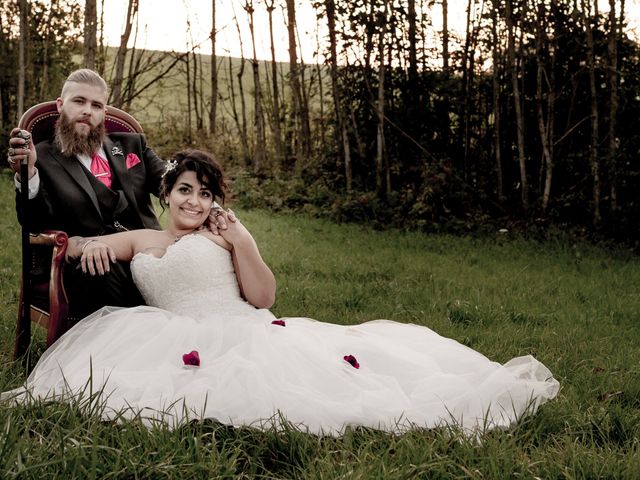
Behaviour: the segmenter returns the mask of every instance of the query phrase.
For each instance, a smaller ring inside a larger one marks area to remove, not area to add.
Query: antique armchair
[[[23,316],[24,305],[23,300],[24,289],[29,288],[31,302],[29,315],[31,322],[39,325],[47,331],[46,341],[47,347],[56,341],[72,324],[74,320],[70,315],[70,308],[63,281],[64,262],[68,241],[68,235],[62,231],[46,231],[30,235],[29,241],[31,252],[30,280],[28,286],[21,282],[14,359],[25,354],[25,343],[18,341],[24,333],[20,320]],[[34,144],[53,137],[55,124],[59,116],[55,100],[31,106],[22,116],[18,126],[31,133]],[[108,106],[105,124],[108,133],[123,132],[142,133],[143,129],[133,116],[117,108]]]

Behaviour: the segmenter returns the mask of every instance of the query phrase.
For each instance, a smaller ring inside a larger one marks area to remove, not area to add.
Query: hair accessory
[[[165,172],[164,172],[162,176],[163,178],[166,174],[175,169],[178,163],[177,160],[173,159],[175,160],[170,160],[166,162]]]

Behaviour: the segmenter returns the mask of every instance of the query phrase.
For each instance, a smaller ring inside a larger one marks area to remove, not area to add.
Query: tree
[[[28,28],[28,7],[27,0],[20,0],[19,4],[20,22],[20,37],[19,44],[18,67],[18,85],[17,108],[17,120],[21,117],[25,109],[25,94],[26,72],[25,74],[27,44],[29,35]]]
[[[97,39],[97,15],[96,0],[85,0],[84,21],[84,68],[95,69],[96,61]]]
[[[549,41],[547,37],[547,14],[543,3],[538,3],[536,41],[536,109],[538,125],[543,157],[545,176],[542,198],[542,210],[546,211],[549,203],[553,170],[553,147],[555,95],[553,77],[554,73],[553,58],[554,53],[550,53],[545,47],[549,47]],[[547,72],[544,59],[551,56],[551,68]],[[545,96],[547,107],[545,113]],[[546,88],[546,94],[542,93]]]
[[[311,147],[309,117],[307,107],[303,101],[297,53],[296,30],[296,17],[295,0],[286,0],[287,20],[287,28],[289,48],[289,76],[293,107],[295,121],[298,127],[298,145],[299,149],[296,154],[305,158],[310,157]],[[300,162],[296,162],[299,168]]]
[[[128,45],[134,21],[136,21],[139,7],[139,0],[128,0],[128,6],[124,24],[125,24],[124,30],[121,36],[120,45],[116,53],[115,68],[115,75],[112,80],[111,103],[116,107],[122,107],[124,102],[122,90],[124,75],[125,60],[128,50]]]
[[[493,63],[492,82],[492,109],[494,121],[493,124],[493,132],[497,197],[499,202],[503,203],[504,197],[502,156],[501,127],[501,94],[500,69],[501,59],[500,38],[498,34],[498,15],[500,4],[500,0],[492,0],[491,16],[492,48],[492,59]]]
[[[347,123],[340,100],[342,95],[338,77],[337,43],[336,34],[336,9],[334,0],[325,0],[325,5],[329,34],[329,52],[330,72],[332,88],[332,94],[336,127],[336,142],[338,149],[342,154],[344,165],[344,170],[347,192],[351,192],[353,187],[353,178],[350,143],[347,127]]]
[[[262,99],[259,70],[259,63],[257,57],[254,26],[254,12],[253,1],[246,0],[243,8],[248,13],[253,56],[251,64],[254,84],[254,136],[253,165],[254,171],[257,172],[264,167],[265,153],[265,143],[264,120],[262,110]]]
[[[216,38],[217,34],[216,27],[216,0],[212,0],[212,27],[210,36],[212,49],[210,70],[211,92],[211,104],[209,112],[209,130],[211,134],[215,135],[216,131],[217,102],[218,98],[218,70],[216,48]]]
[[[617,143],[616,123],[619,102],[618,95],[618,63],[617,58],[618,54],[617,50],[618,38],[618,20],[616,14],[616,4],[615,0],[609,0],[609,32],[607,50],[608,48],[609,114],[608,145],[607,158],[610,186],[610,203],[612,212],[616,212],[618,208],[617,196]],[[622,0],[622,4],[621,9],[624,10],[624,0]]]
[[[275,0],[266,0],[265,3],[267,9],[268,15],[271,60],[272,94],[272,107],[271,122],[270,122],[275,151],[277,165],[282,166],[284,159],[284,147],[282,137],[281,125],[282,119],[280,94],[278,76],[278,70],[275,52],[275,47],[273,21],[273,12],[275,9]]]
[[[591,133],[589,151],[589,155],[593,185],[593,222],[594,226],[599,227],[602,219],[600,207],[601,199],[600,163],[598,154],[599,132],[598,95],[596,77],[596,65],[592,24],[591,9],[591,0],[581,0],[581,6],[582,10],[581,17],[583,21],[586,36],[587,48],[587,59],[590,93],[590,102],[591,110],[590,115]],[[597,9],[597,0],[594,7]]]
[[[389,194],[391,188],[389,178],[389,173],[388,166],[385,161],[385,136],[384,132],[385,122],[385,73],[386,69],[385,64],[386,41],[385,39],[386,33],[388,5],[387,0],[383,0],[383,10],[379,15],[376,24],[378,31],[378,86],[376,110],[377,120],[376,151],[376,187],[379,194]]]
[[[525,122],[520,91],[518,60],[516,53],[516,47],[515,32],[516,26],[510,0],[507,0],[505,12],[508,32],[508,57],[510,74],[513,93],[513,102],[515,110],[516,122],[518,161],[520,173],[521,204],[523,211],[527,212],[529,204],[529,196],[527,176],[527,171],[525,147]]]

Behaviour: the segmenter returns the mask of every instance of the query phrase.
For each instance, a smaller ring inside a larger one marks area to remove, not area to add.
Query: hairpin
[[[175,160],[170,160],[166,162],[165,172],[164,172],[162,176],[164,177],[166,174],[175,169],[178,163],[177,160],[173,159]]]

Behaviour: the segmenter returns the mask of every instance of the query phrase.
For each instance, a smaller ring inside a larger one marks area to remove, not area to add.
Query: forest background
[[[449,0],[360,0],[308,0],[316,13],[317,35],[310,37],[299,32],[295,0],[242,1],[234,21],[238,31],[249,25],[250,38],[239,36],[241,58],[216,55],[216,26],[209,38],[212,55],[197,54],[201,46],[193,39],[183,52],[159,52],[137,47],[140,0],[128,0],[119,48],[104,45],[104,3],[88,0],[82,5],[70,0],[10,0],[0,3],[0,155],[6,159],[7,136],[24,110],[35,103],[56,98],[68,72],[83,65],[100,71],[112,87],[108,103],[131,112],[141,121],[151,144],[164,157],[185,146],[212,149],[231,173],[236,200],[246,206],[301,210],[317,216],[428,231],[479,232],[504,228],[545,235],[560,231],[601,239],[612,239],[639,245],[640,134],[634,126],[640,110],[640,52],[634,34],[627,25],[626,1],[491,0],[484,2],[468,0],[464,13],[464,33],[449,31]],[[273,15],[285,16],[290,62],[277,62],[273,37]],[[255,14],[258,10],[267,12],[271,60],[257,58]],[[303,61],[299,50],[303,41],[316,44],[313,62]],[[211,0],[211,26],[216,25],[216,0]]]

